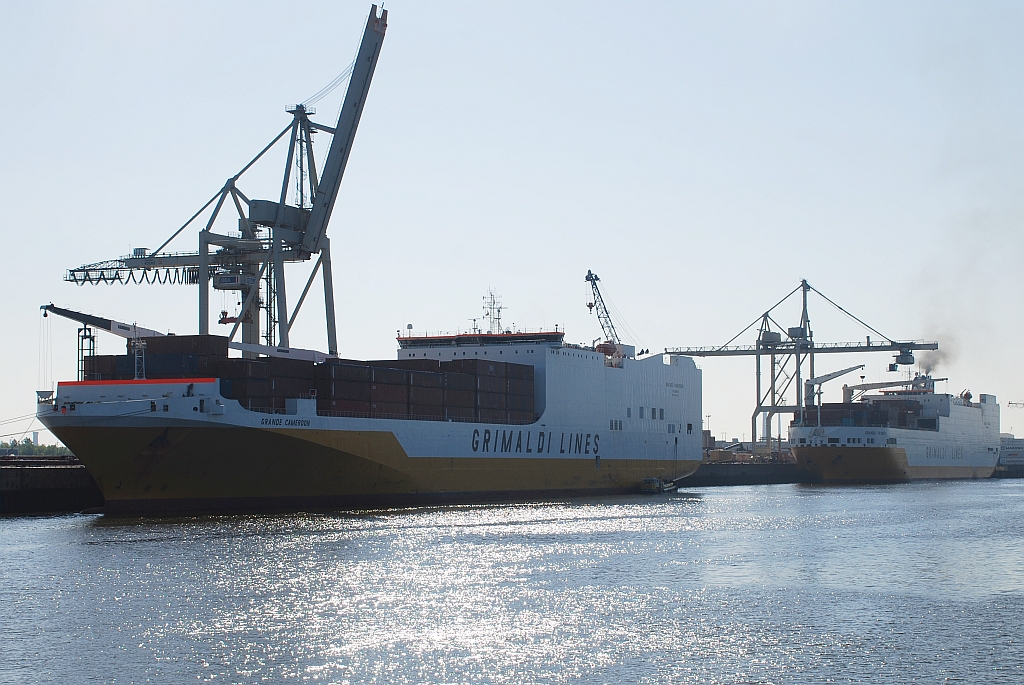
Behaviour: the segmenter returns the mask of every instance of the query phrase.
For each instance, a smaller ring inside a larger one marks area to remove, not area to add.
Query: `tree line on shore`
[[[71,456],[72,452],[68,448],[63,445],[34,445],[30,438],[25,438],[20,441],[13,439],[8,442],[0,441],[0,456]]]

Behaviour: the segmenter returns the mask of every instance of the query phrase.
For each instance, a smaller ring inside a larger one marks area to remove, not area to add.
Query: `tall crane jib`
[[[605,342],[613,344],[620,344],[621,340],[616,330],[609,312],[605,304],[598,285],[600,278],[589,269],[585,280],[591,284],[593,301],[587,304],[592,313],[596,308],[596,313],[601,326]]]
[[[233,340],[241,328],[241,343],[255,349],[262,340],[267,347],[290,348],[289,332],[318,273],[322,274],[329,355],[338,354],[330,244],[327,231],[387,29],[387,12],[372,4],[354,62],[326,87],[302,103],[285,108],[293,120],[259,154],[228,180],[212,198],[153,252],[138,247],[131,255],[69,270],[65,280],[75,283],[178,283],[199,285],[199,334],[208,334],[210,318],[209,290],[237,291],[241,310],[235,316],[221,315],[220,323],[233,325],[228,338]],[[249,199],[238,187],[239,178],[281,140],[287,138],[288,148],[278,200]],[[310,106],[347,79],[348,87],[334,128],[310,120],[315,110]],[[289,310],[284,264],[309,260],[316,255],[317,260],[294,307]],[[205,225],[200,231],[197,252],[164,252],[169,244],[202,216],[206,216]],[[237,236],[212,230],[223,207],[234,207],[237,214]],[[330,133],[333,138],[319,175],[313,149],[313,137],[316,132]],[[261,332],[260,311],[266,328]],[[289,202],[292,188],[296,196]]]
[[[611,316],[598,286],[599,277],[589,269],[585,281],[591,284],[592,300],[586,304],[591,313],[596,313],[602,329],[604,341],[595,347],[596,351],[604,353],[606,357],[606,364],[613,367],[622,368],[622,359],[635,357],[635,346],[623,344],[615,327]]]

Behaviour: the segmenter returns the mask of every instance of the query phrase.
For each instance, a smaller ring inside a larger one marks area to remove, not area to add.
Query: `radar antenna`
[[[599,321],[606,341],[617,345],[621,344],[621,340],[616,330],[608,310],[598,287],[599,277],[589,269],[585,280],[591,284],[593,297],[593,301],[586,303],[592,314],[596,308]]]

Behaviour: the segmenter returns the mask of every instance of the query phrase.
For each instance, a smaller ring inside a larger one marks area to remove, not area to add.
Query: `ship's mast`
[[[492,334],[499,334],[503,333],[501,321],[501,313],[503,308],[500,297],[496,295],[493,289],[489,289],[487,294],[483,299],[483,318],[488,319],[489,323],[488,333]]]

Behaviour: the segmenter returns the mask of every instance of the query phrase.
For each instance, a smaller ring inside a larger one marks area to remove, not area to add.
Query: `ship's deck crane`
[[[329,355],[338,354],[330,244],[326,231],[337,197],[387,28],[387,11],[372,5],[356,58],[347,71],[351,76],[335,128],[312,122],[308,116],[316,112],[307,105],[323,96],[327,88],[303,103],[286,108],[294,120],[179,229],[153,253],[138,247],[132,255],[68,270],[65,280],[81,285],[87,283],[178,283],[199,285],[199,334],[209,334],[209,292],[212,280],[213,289],[238,291],[242,300],[241,311],[235,320],[228,339],[233,339],[240,325],[243,343],[254,345],[260,343],[259,316],[253,316],[253,309],[266,311],[265,341],[269,347],[289,348],[289,331],[316,276],[322,269]],[[240,177],[287,134],[291,134],[279,200],[250,200],[235,186]],[[293,310],[289,313],[284,270],[285,262],[308,261],[314,254],[319,257]],[[166,246],[212,205],[213,209],[199,236],[199,252],[183,253],[164,252]],[[233,204],[238,214],[238,236],[217,234],[211,231],[224,204]],[[319,178],[312,147],[312,137],[317,130],[334,136]],[[296,204],[287,204],[293,166],[297,173]],[[332,82],[332,87],[343,82],[344,73]],[[261,282],[267,297],[260,298]]]
[[[161,332],[109,319],[58,307],[51,303],[39,307],[45,318],[51,313],[81,323],[82,327],[78,329],[77,364],[77,380],[84,380],[84,359],[95,355],[96,347],[93,329],[102,330],[123,338],[137,340],[142,337],[164,336]]]
[[[909,386],[915,391],[934,391],[934,382],[943,381],[948,381],[948,378],[932,378],[926,375],[918,375],[913,378],[896,381],[868,383],[849,386],[843,385],[843,403],[852,403],[871,390]]]
[[[57,307],[51,303],[40,307],[44,317],[52,314],[83,324],[78,330],[78,380],[84,380],[84,358],[95,355],[96,349],[94,329],[101,330],[131,341],[137,341],[143,338],[165,336],[162,332],[97,316]],[[298,348],[287,348],[229,341],[228,347],[253,356],[261,355],[308,360],[319,363],[324,361],[328,355],[318,351]]]
[[[592,301],[587,302],[587,306],[592,314],[596,310],[604,338],[604,342],[595,346],[595,351],[606,355],[605,364],[618,369],[623,366],[623,359],[632,358],[636,355],[635,346],[623,344],[598,286],[599,278],[596,274],[589,270],[584,280],[591,284],[592,296]]]
[[[833,380],[853,371],[865,368],[865,365],[861,364],[815,378],[808,379],[805,383],[805,388],[804,395],[806,402],[806,406],[813,404],[816,391],[815,388],[818,388],[826,382]],[[816,392],[820,393],[820,389]]]
[[[85,326],[108,332],[123,338],[130,339],[138,337],[153,337],[166,335],[156,330],[141,327],[136,324],[130,324],[58,307],[51,303],[40,307],[44,317],[51,313],[81,323]]]
[[[590,270],[588,270],[585,280],[591,284],[592,289],[593,301],[587,303],[588,309],[593,313],[595,308],[606,342],[616,345],[621,345],[622,342],[616,330],[610,314],[601,294],[598,284],[600,278]]]

